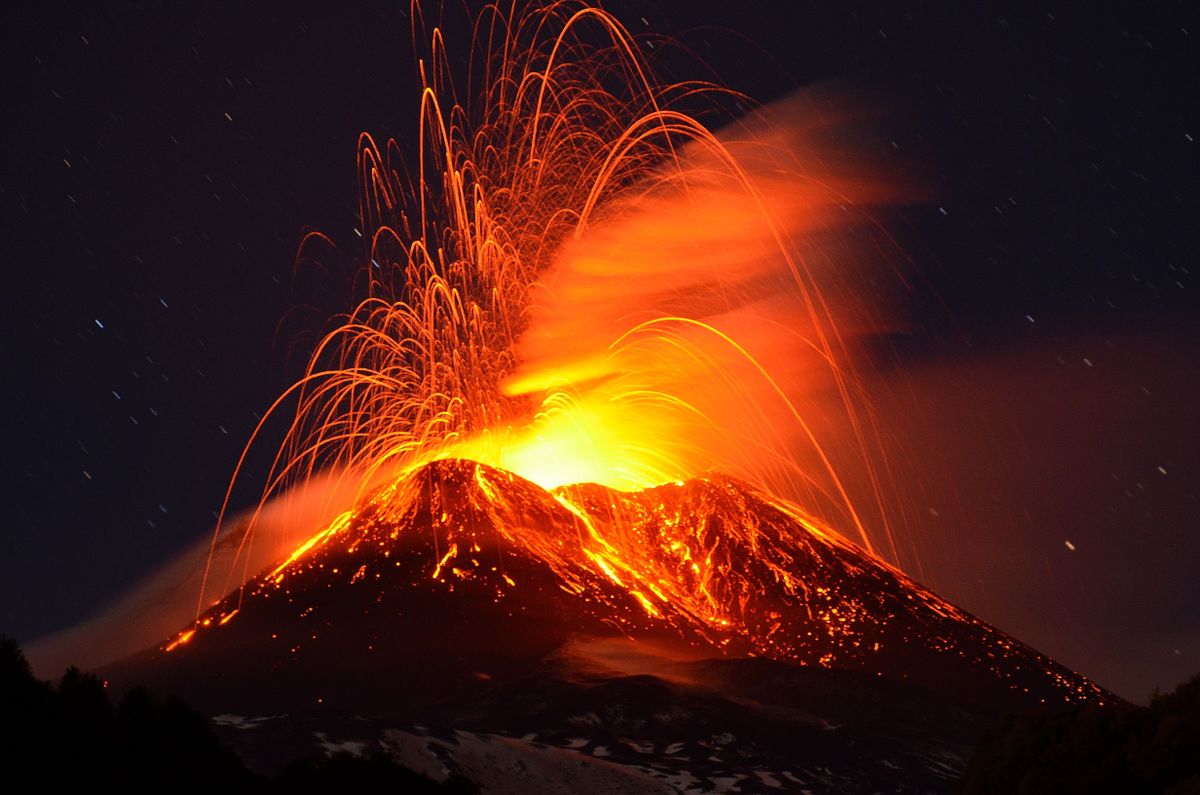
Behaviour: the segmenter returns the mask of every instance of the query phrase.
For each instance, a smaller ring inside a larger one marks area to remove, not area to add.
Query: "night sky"
[[[898,153],[929,166],[937,198],[888,219],[930,289],[913,303],[914,332],[892,342],[902,375],[881,386],[881,418],[920,463],[913,547],[920,551],[918,578],[975,613],[1131,699],[1200,671],[1200,529],[1198,517],[1200,358],[1195,212],[1198,76],[1190,60],[1195,35],[1180,4],[1104,13],[1041,5],[998,16],[947,4],[730,3],[607,4],[633,31],[679,36],[725,83],[765,102],[817,81],[850,79],[887,98],[893,111],[878,131]],[[78,621],[210,531],[233,466],[261,411],[301,372],[314,338],[355,298],[358,132],[410,140],[416,130],[416,88],[406,3],[363,3],[354,10],[294,2],[282,10],[223,3],[65,5],[51,2],[4,9],[4,126],[0,136],[0,198],[5,223],[2,357],[7,408],[6,505],[0,542],[0,632],[25,640]],[[298,263],[296,246],[308,229],[323,230],[339,245]],[[232,500],[245,507],[261,488],[261,455]]]

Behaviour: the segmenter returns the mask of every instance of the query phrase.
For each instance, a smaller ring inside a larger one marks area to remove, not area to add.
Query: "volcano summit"
[[[910,682],[961,700],[1000,708],[1113,698],[1099,687],[933,594],[905,575],[820,527],[813,520],[727,476],[713,475],[627,494],[591,484],[546,490],[507,472],[460,459],[433,462],[379,490],[358,509],[341,515],[287,558],[210,607],[196,623],[165,644],[111,667],[110,679],[139,678],[184,694],[212,710],[288,709],[325,704],[361,711],[394,711],[483,689],[533,673],[579,638],[614,639],[675,647],[691,658],[762,657],[795,665],[848,669]]]

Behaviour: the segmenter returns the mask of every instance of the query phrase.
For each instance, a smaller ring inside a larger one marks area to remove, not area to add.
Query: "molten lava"
[[[687,645],[692,656],[760,656],[803,665],[857,669],[908,681],[976,703],[1004,706],[1112,699],[1104,690],[934,595],[898,571],[783,504],[719,473],[630,493],[591,484],[547,491],[513,474],[468,461],[442,460],[425,466],[377,491],[353,513],[340,518],[289,557],[209,609],[199,620],[156,653],[158,661],[190,682],[222,681],[231,709],[253,693],[261,709],[280,709],[292,703],[390,704],[399,708],[422,699],[462,694],[489,682],[528,675],[577,638],[628,638],[640,643]]]
[[[490,6],[475,20],[468,83],[485,86],[479,97],[461,98],[449,74],[450,55],[440,29],[428,33],[416,7],[413,39],[432,41],[419,65],[423,83],[416,169],[406,168],[395,140],[381,148],[364,133],[359,158],[367,295],[317,346],[306,374],[269,409],[250,443],[278,416],[292,419],[262,500],[334,471],[359,481],[359,497],[418,465],[441,458],[467,458],[512,471],[547,488],[587,481],[623,489],[652,487],[718,469],[822,515],[870,549],[893,550],[884,453],[856,375],[855,342],[895,326],[891,295],[905,287],[886,259],[895,247],[866,209],[914,197],[918,192],[841,141],[868,113],[813,90],[730,121],[729,106],[745,107],[747,98],[706,82],[659,83],[641,46],[608,12],[574,1],[543,4],[524,12]],[[862,472],[867,485],[852,495],[838,467]]]
[[[474,641],[438,637],[434,616],[476,611],[458,630],[478,638],[518,620],[507,655],[537,660],[574,632],[677,637],[704,649],[827,666],[855,667],[965,690],[1023,691],[1038,699],[1103,698],[1103,691],[933,595],[876,556],[897,554],[889,507],[896,491],[869,403],[858,382],[859,342],[897,327],[893,296],[907,287],[888,259],[894,245],[865,208],[914,198],[919,192],[865,163],[864,154],[838,142],[866,114],[813,91],[731,121],[723,109],[747,99],[706,82],[659,83],[643,46],[604,10],[567,0],[520,12],[488,6],[475,21],[468,84],[484,86],[478,97],[458,93],[449,74],[450,48],[414,7],[414,39],[432,43],[421,65],[421,121],[411,182],[395,140],[382,147],[364,133],[359,157],[368,295],[316,348],[306,375],[273,406],[260,425],[286,413],[292,420],[262,501],[312,477],[341,472],[358,484],[349,506],[283,560],[219,602],[202,591],[198,620],[164,649],[204,660],[235,627],[270,648],[272,671],[292,670],[331,634],[339,654],[399,658],[443,645],[469,662]],[[318,596],[334,590],[351,605],[336,619]]]

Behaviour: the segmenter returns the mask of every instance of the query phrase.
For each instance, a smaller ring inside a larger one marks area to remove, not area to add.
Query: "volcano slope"
[[[627,494],[590,484],[547,491],[510,473],[468,461],[444,460],[424,466],[378,491],[278,563],[213,605],[173,640],[100,670],[117,688],[137,682],[181,697],[210,715],[225,714],[223,728],[251,762],[269,769],[300,748],[338,736],[351,748],[381,748],[432,775],[451,771],[498,786],[515,769],[555,769],[540,786],[580,788],[556,753],[587,757],[589,778],[637,791],[726,778],[829,791],[942,788],[959,769],[981,723],[1001,711],[1117,699],[1093,683],[964,611],[790,507],[734,479],[716,474]],[[640,784],[606,779],[614,763],[652,776]],[[281,714],[292,717],[255,722],[241,716]]]
[[[436,461],[378,491],[357,510],[343,515],[284,560],[215,604],[171,642],[106,668],[111,679],[137,675],[217,709],[276,709],[321,703],[380,711],[457,695],[528,673],[571,638],[621,636],[648,641],[667,639],[713,657],[757,656],[808,666],[849,669],[913,683],[967,701],[1003,708],[1114,698],[1099,687],[928,591],[907,576],[739,481],[718,474],[628,494],[589,484],[546,491],[515,475],[468,461]]]

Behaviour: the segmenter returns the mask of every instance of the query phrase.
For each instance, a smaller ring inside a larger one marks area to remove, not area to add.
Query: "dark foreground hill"
[[[661,792],[933,792],[992,793],[1193,793],[1200,787],[1200,676],[1143,708],[1125,704],[1069,706],[994,720],[981,745],[971,752],[963,745],[985,718],[979,709],[954,703],[910,685],[847,671],[799,667],[766,660],[723,660],[659,664],[659,676],[595,677],[570,681],[546,674],[498,686],[477,698],[452,699],[404,718],[367,717],[329,710],[266,716],[216,715],[208,721],[184,705],[135,688],[113,703],[101,681],[71,668],[56,685],[36,681],[14,643],[0,639],[0,770],[10,778],[47,789],[108,785],[135,792],[161,789],[284,792],[378,788],[412,793]],[[614,660],[630,649],[604,641],[597,648],[577,647],[561,667],[579,670],[585,658]],[[952,782],[969,755],[966,776]]]
[[[403,716],[381,717],[322,710],[271,716],[220,715],[215,718],[218,731],[261,775],[273,775],[296,754],[349,751],[366,756],[382,750],[399,763],[436,781],[469,780],[490,793],[565,793],[780,792],[845,793],[947,791],[966,763],[972,743],[992,715],[905,684],[852,672],[800,667],[766,660],[717,660],[678,665],[661,676],[647,675],[567,679],[547,674],[513,681],[468,698],[452,699]]]

